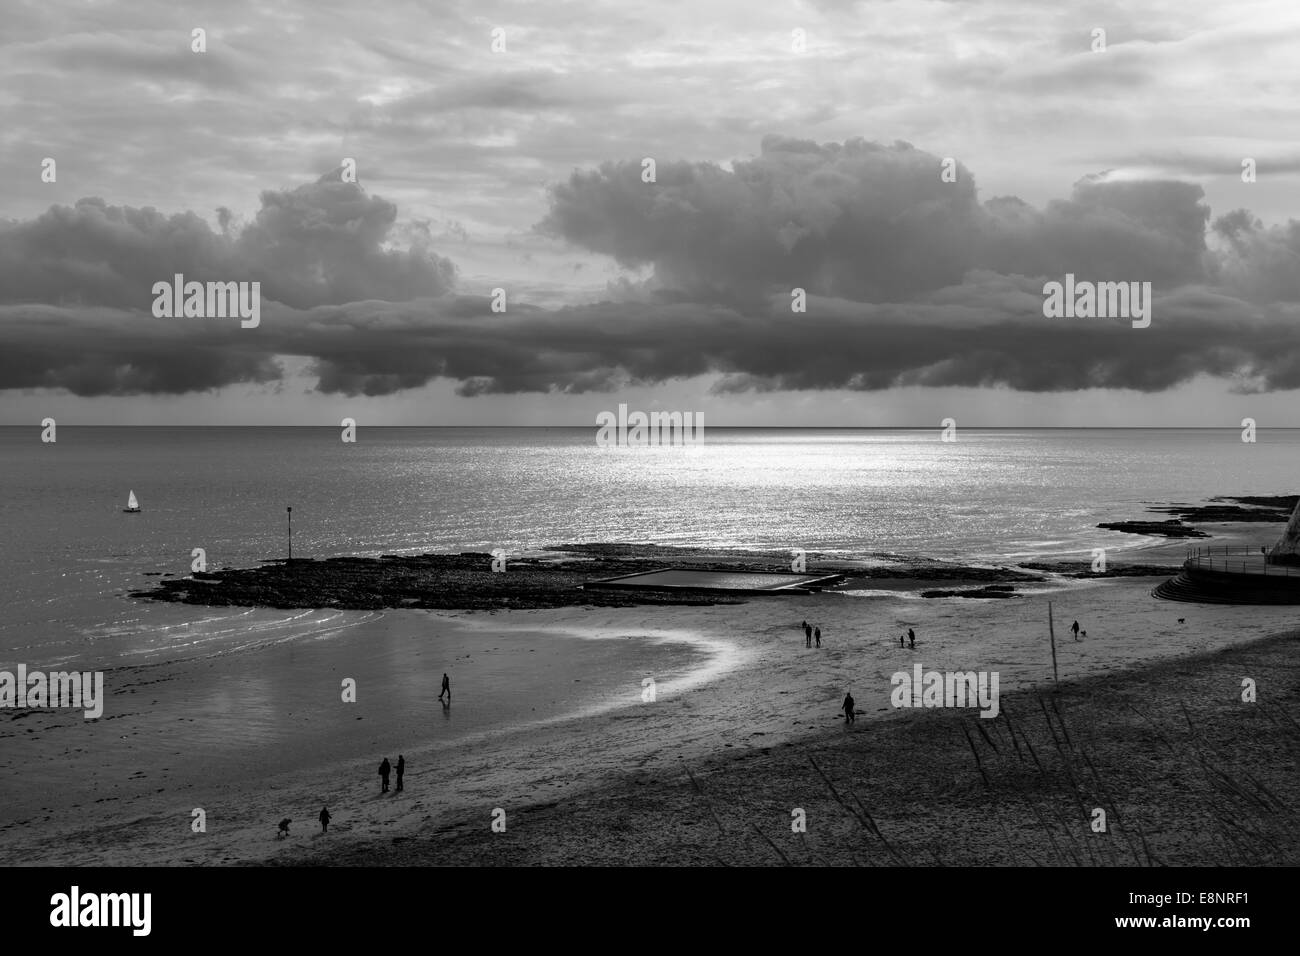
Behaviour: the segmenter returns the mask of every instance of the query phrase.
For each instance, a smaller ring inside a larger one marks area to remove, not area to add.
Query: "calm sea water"
[[[0,663],[113,665],[204,654],[351,625],[364,616],[330,611],[282,612],[161,606],[130,600],[124,593],[154,581],[146,572],[189,573],[192,548],[205,548],[209,569],[254,564],[286,553],[286,506],[292,505],[294,554],[301,557],[498,548],[518,551],[567,542],[613,541],[820,550],[852,554],[886,552],[988,561],[1039,555],[1077,555],[1099,545],[1133,546],[1143,539],[1096,530],[1097,521],[1143,517],[1145,504],[1199,500],[1219,494],[1281,494],[1296,490],[1300,430],[1260,430],[1256,444],[1244,444],[1238,430],[962,430],[954,443],[940,442],[938,430],[708,429],[703,445],[687,448],[600,449],[592,428],[360,428],[356,444],[343,443],[337,428],[59,428],[57,443],[43,444],[38,427],[0,427]],[[129,490],[139,496],[142,514],[123,514]]]

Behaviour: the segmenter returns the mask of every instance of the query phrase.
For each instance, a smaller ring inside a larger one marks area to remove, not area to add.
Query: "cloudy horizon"
[[[1089,5],[1050,11],[1019,1],[862,3],[822,1],[754,10],[740,3],[629,5],[582,1],[545,11],[523,4],[356,7],[331,4],[42,4],[17,7],[0,42],[0,167],[0,424],[338,424],[586,424],[616,405],[702,411],[710,425],[838,426],[1051,425],[1300,426],[1300,144],[1286,134],[1300,12],[1286,3]],[[1151,283],[1151,320],[1044,317],[1044,284],[1069,275],[1082,281]],[[188,281],[260,282],[261,322],[154,315],[154,286],[179,274]]]

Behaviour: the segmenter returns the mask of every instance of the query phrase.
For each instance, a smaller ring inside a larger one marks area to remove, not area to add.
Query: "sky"
[[[711,425],[869,426],[1060,425],[1300,426],[1300,124],[1295,123],[1300,7],[1292,1],[1043,4],[1040,0],[561,3],[112,2],[8,2],[0,44],[0,424],[270,424],[453,425],[592,424],[603,409],[693,410]],[[1140,329],[1125,317],[1046,317],[1044,285],[1070,274],[1080,281],[1150,283],[1151,325]],[[155,315],[155,282],[259,282],[261,319]]]

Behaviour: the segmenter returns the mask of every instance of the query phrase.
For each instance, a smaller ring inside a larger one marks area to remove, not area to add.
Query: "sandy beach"
[[[1184,701],[1196,726],[1258,774],[1294,775],[1294,740],[1251,762],[1246,756],[1289,727],[1275,709],[1295,711],[1294,643],[1257,642],[1297,626],[1293,609],[1172,604],[1149,596],[1159,577],[1048,580],[1006,600],[924,599],[896,590],[762,598],[718,606],[575,607],[476,613],[393,611],[344,637],[282,645],[200,661],[114,672],[104,719],[85,723],[61,713],[22,713],[6,721],[3,772],[12,817],[1,830],[5,864],[458,863],[783,862],[769,838],[794,862],[885,862],[869,841],[840,839],[865,824],[838,802],[810,759],[873,808],[888,808],[892,845],[908,862],[958,862],[938,850],[947,829],[981,819],[998,788],[1039,803],[1045,821],[1077,810],[1013,757],[1005,719],[981,720],[974,711],[897,709],[890,705],[891,674],[913,669],[997,671],[1010,718],[1026,728],[1040,762],[1055,756],[1034,696],[1053,679],[1046,604],[1053,601],[1064,720],[1078,747],[1102,762],[1113,733],[1156,735],[1128,710],[1102,701],[1111,693],[1162,701],[1160,714],[1146,714],[1164,736],[1187,744],[1166,721]],[[1173,772],[1142,779],[1151,791],[1140,805],[1129,801],[1131,768],[1112,768],[1116,816],[1138,820],[1156,858],[1220,863],[1222,846],[1186,839],[1175,813],[1186,783]],[[1062,846],[1051,856],[1047,827],[1029,814],[1015,840],[1003,834],[963,844],[963,862],[1076,862]],[[380,795],[375,766],[401,752],[408,763],[404,792]],[[1252,718],[1237,714],[1241,667],[1258,669],[1261,700]],[[791,849],[788,804],[809,809],[809,833]],[[494,665],[492,683],[476,683],[474,660],[511,655],[518,667]],[[958,723],[986,725],[970,732],[983,748],[984,785]],[[803,618],[822,627],[824,647],[806,650],[799,624]],[[848,730],[838,710],[846,689],[857,699],[858,722]],[[435,700],[442,671],[453,673],[453,703],[447,711]],[[358,680],[358,701],[334,706],[344,675]],[[40,790],[24,789],[20,770],[38,760],[42,769]],[[1156,744],[1122,750],[1128,762],[1160,758]],[[898,648],[898,635],[911,626],[919,636],[916,650]],[[213,740],[210,735],[239,724],[247,739]],[[153,759],[161,737],[176,745],[172,760]],[[314,818],[324,804],[334,819],[323,837]],[[193,808],[206,811],[206,833],[191,831]],[[506,834],[490,829],[496,809],[505,810]],[[1077,618],[1088,637],[1075,642],[1066,629]],[[292,818],[290,837],[276,839],[276,822]],[[1081,855],[1077,862],[1116,862],[1119,858]],[[604,828],[598,841],[582,836],[592,825]],[[644,679],[654,679],[654,700],[646,699]],[[1294,845],[1278,850],[1294,863]]]

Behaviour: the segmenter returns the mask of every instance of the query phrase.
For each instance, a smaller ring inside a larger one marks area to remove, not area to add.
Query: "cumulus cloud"
[[[824,145],[768,136],[757,159],[735,163],[730,171],[711,163],[659,162],[654,184],[643,184],[641,161],[608,162],[591,172],[579,172],[552,190],[552,209],[539,228],[585,248],[610,254],[624,265],[652,265],[662,283],[694,294],[752,294],[774,284],[804,287],[822,294],[869,300],[894,298],[956,282],[970,265],[970,238],[977,227],[974,178],[962,168],[956,183],[939,182],[939,159],[901,142],[888,147],[858,139]]]
[[[594,171],[579,172],[553,189],[552,209],[539,228],[590,250],[607,252],[625,265],[652,266],[661,283],[695,294],[752,294],[781,284],[858,301],[894,301],[959,283],[969,269],[985,269],[1035,276],[1057,276],[1070,271],[1081,277],[1151,281],[1164,286],[1203,279],[1207,209],[1199,186],[1178,182],[1111,181],[1099,176],[1076,183],[1070,198],[1054,201],[1040,211],[1010,196],[979,203],[973,173],[955,163],[956,182],[941,179],[942,158],[904,143],[884,146],[858,139],[828,145],[768,136],[758,157],[725,170],[712,163],[660,163],[656,184],[642,183],[640,161],[607,162]]]
[[[195,281],[261,281],[263,298],[301,308],[373,298],[398,301],[444,293],[454,284],[454,266],[420,244],[401,251],[384,248],[397,215],[394,204],[367,194],[359,184],[341,182],[337,171],[293,190],[262,192],[260,209],[254,221],[232,236],[229,210],[218,210],[219,233],[193,211],[166,216],[155,209],[111,206],[99,198],[84,198],[71,207],[57,205],[32,221],[0,224],[0,303],[76,303],[127,308],[149,308],[153,282],[170,281],[175,272]]]
[[[396,220],[396,205],[365,193],[358,184],[341,182],[337,170],[308,185],[289,191],[261,193],[261,208],[253,222],[241,232],[234,246],[238,255],[262,280],[264,294],[275,300],[298,308],[371,299],[398,301],[439,294],[450,289],[455,278],[452,263],[433,254],[425,243],[402,251],[383,248]]]
[[[726,167],[704,162],[661,162],[656,184],[642,183],[640,160],[607,163],[555,185],[541,231],[651,273],[644,282],[616,281],[604,303],[546,309],[511,300],[506,313],[493,313],[487,297],[453,294],[454,266],[428,249],[429,229],[398,227],[395,206],[331,175],[297,189],[263,193],[260,212],[241,227],[223,213],[219,232],[195,214],[112,207],[94,198],[0,227],[0,388],[62,387],[79,395],[175,393],[280,379],[278,356],[305,356],[321,392],[377,397],[419,387],[439,378],[454,380],[460,394],[592,392],[713,374],[716,392],[966,386],[1042,392],[1105,388],[1161,391],[1208,373],[1243,391],[1300,388],[1299,223],[1267,227],[1246,211],[1229,212],[1212,223],[1199,186],[1180,182],[1124,180],[1104,173],[1084,179],[1064,198],[1036,207],[1010,196],[979,201],[972,171],[958,164],[956,182],[943,182],[940,157],[904,143],[831,143],[768,138],[758,157]],[[260,279],[266,301],[256,330],[214,320],[152,318],[150,286],[175,272],[201,280]],[[1155,299],[1151,328],[1134,330],[1126,320],[1044,318],[1042,282],[1069,272],[1082,279],[1152,282]],[[807,313],[792,313],[789,291],[796,286],[809,290]]]
[[[1216,260],[1216,277],[1237,295],[1255,302],[1300,301],[1300,223],[1293,220],[1284,225],[1266,228],[1262,222],[1246,210],[1238,209],[1218,218],[1214,222],[1214,234],[1224,242],[1222,253]]]

